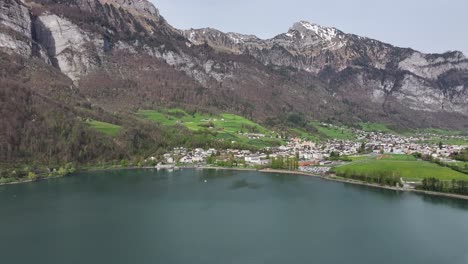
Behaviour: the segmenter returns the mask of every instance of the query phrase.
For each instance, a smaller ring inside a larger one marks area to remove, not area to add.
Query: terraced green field
[[[97,121],[96,120],[93,120],[85,122],[88,124],[88,125],[94,129],[95,129],[104,134],[111,136],[116,136],[119,132],[121,128],[120,126],[114,125],[109,123]]]
[[[320,139],[317,135],[313,135],[302,129],[298,128],[291,128],[290,127],[289,132],[292,136],[297,137],[304,139],[310,140],[316,142],[320,141]]]
[[[165,109],[158,111],[150,110],[146,110],[138,112],[138,115],[163,125],[171,126],[178,124],[182,125],[193,131],[200,132],[206,131],[215,133],[215,139],[230,141],[234,141],[240,143],[258,147],[276,146],[285,143],[281,140],[276,138],[276,134],[262,126],[252,121],[240,116],[232,114],[208,115],[210,114],[194,113],[192,114],[180,109]],[[249,139],[247,136],[241,135],[246,133],[253,134],[262,134],[266,137],[255,139]]]
[[[379,132],[390,133],[394,133],[394,131],[393,131],[386,126],[385,124],[377,123],[362,123],[358,124],[360,125],[362,130],[368,132]]]
[[[426,133],[434,134],[438,135],[449,136],[457,136],[463,134],[463,132],[462,131],[450,130],[441,129],[435,128],[429,128],[421,131],[421,132]]]
[[[406,180],[412,180],[419,181],[425,178],[436,178],[442,180],[468,180],[468,175],[456,171],[449,168],[443,167],[436,164],[418,160],[411,156],[399,155],[387,155],[376,158],[362,159],[354,162],[348,165],[334,168],[332,172],[339,173],[355,174],[355,175],[372,177],[375,175],[387,174],[388,175],[397,175]]]
[[[318,122],[312,122],[311,124],[317,129],[319,134],[318,136],[323,139],[328,139],[349,140],[356,140],[357,138],[355,134],[353,133],[351,129],[343,127],[330,126],[322,124]]]

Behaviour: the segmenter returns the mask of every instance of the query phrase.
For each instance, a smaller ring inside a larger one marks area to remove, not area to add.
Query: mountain
[[[468,59],[460,52],[450,52],[443,54],[424,54],[414,50],[395,47],[391,45],[367,38],[345,33],[335,28],[324,27],[304,21],[293,24],[288,32],[267,40],[263,40],[256,37],[232,33],[225,33],[212,29],[193,29],[182,32],[194,45],[201,45],[206,44],[221,52],[229,52],[235,54],[244,54],[254,57],[265,65],[273,65],[283,67],[289,67],[311,73],[327,83],[331,89],[338,88],[336,93],[344,98],[359,95],[378,104],[384,105],[390,100],[394,100],[414,110],[434,112],[446,111],[464,114],[468,112],[466,80],[468,68]],[[339,80],[344,78],[347,85],[352,87],[343,87]]]
[[[440,127],[464,129],[468,126],[468,61],[462,53],[425,54],[409,49],[400,48],[374,40],[345,33],[337,29],[324,27],[303,21],[293,25],[288,32],[266,40],[253,36],[223,32],[213,29],[181,30],[172,27],[152,4],[144,0],[0,0],[0,115],[0,154],[0,160],[35,158],[41,152],[41,160],[49,161],[53,158],[65,161],[79,157],[79,162],[89,162],[105,156],[94,150],[101,148],[118,154],[107,158],[118,159],[137,152],[143,146],[161,146],[165,144],[163,135],[168,135],[163,128],[144,123],[133,114],[140,109],[154,109],[162,107],[180,107],[199,111],[236,113],[271,126],[282,126],[290,115],[300,115],[305,120],[318,120],[348,124],[365,121],[386,123],[399,128]],[[118,139],[103,138],[87,127],[82,120],[90,118],[122,126],[125,130]]]

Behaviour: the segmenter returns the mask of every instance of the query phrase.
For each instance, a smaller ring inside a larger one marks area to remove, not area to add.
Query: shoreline
[[[41,178],[34,180],[32,180],[16,181],[4,183],[0,183],[0,187],[3,186],[10,185],[14,185],[26,183],[31,183],[44,181],[52,179],[62,178],[66,176],[54,176],[52,177],[47,177]]]
[[[368,183],[351,179],[339,178],[335,176],[326,176],[308,173],[308,172],[267,169],[241,168],[213,167],[203,166],[199,167],[193,166],[189,166],[177,167],[176,165],[175,169],[210,170],[242,171],[248,171],[266,173],[274,173],[296,175],[316,178],[328,181],[363,186],[400,192],[404,192],[435,196],[448,198],[468,201],[468,196],[456,194],[435,192],[413,189],[408,189],[396,187],[377,185],[379,184]],[[141,169],[145,170],[154,169],[159,169],[154,167],[129,167],[125,168],[95,168],[79,170],[73,174],[85,172],[108,171],[133,170]],[[66,175],[64,176],[58,176],[33,180],[18,181],[6,183],[0,183],[0,187],[3,186],[38,182],[70,176]]]
[[[260,172],[273,173],[292,174],[313,177],[321,179],[328,181],[345,183],[354,185],[365,186],[375,188],[388,190],[395,191],[399,192],[399,191],[411,193],[421,194],[455,199],[464,200],[468,201],[468,196],[456,194],[436,192],[427,191],[414,189],[408,189],[389,186],[385,186],[371,183],[368,183],[351,179],[340,178],[336,177],[330,177],[318,175],[311,174],[306,172],[294,171],[287,171],[279,170],[265,169],[263,170],[257,170]]]

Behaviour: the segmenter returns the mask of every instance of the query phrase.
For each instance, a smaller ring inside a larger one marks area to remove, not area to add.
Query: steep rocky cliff
[[[73,81],[71,89],[93,104],[101,106],[107,111],[132,111],[138,108],[149,108],[165,105],[174,105],[235,112],[260,121],[285,118],[291,112],[303,114],[306,118],[349,123],[364,121],[386,122],[405,127],[434,126],[468,127],[468,61],[462,53],[425,54],[409,49],[400,48],[374,40],[346,33],[334,28],[324,27],[303,21],[294,24],[288,32],[266,40],[254,36],[235,33],[224,33],[214,29],[178,30],[170,26],[151,3],[145,0],[25,0],[0,0],[0,50],[11,54],[15,53],[31,60],[38,60],[50,65]]]
[[[65,75],[69,76],[72,80],[77,81],[82,76],[86,75],[90,70],[99,65],[99,55],[102,54],[102,47],[104,47],[104,41],[102,37],[86,33],[77,26],[68,20],[60,17],[54,14],[45,14],[35,18],[33,24],[36,40],[45,50],[48,57],[52,62],[52,64],[62,71]]]
[[[449,52],[445,54],[425,54],[409,49],[398,48],[378,41],[346,33],[334,28],[324,27],[302,21],[293,25],[288,32],[266,40],[234,33],[225,33],[212,29],[193,29],[182,32],[194,45],[201,45],[206,44],[221,52],[230,52],[236,54],[244,54],[252,56],[266,65],[289,67],[306,71],[321,77],[325,81],[332,84],[331,88],[341,93],[343,97],[347,97],[348,90],[341,90],[335,79],[352,71],[354,76],[348,76],[350,82],[368,93],[348,94],[348,97],[362,96],[380,104],[386,104],[390,97],[415,110],[436,112],[441,111],[458,112],[462,114],[468,114],[468,90],[465,76],[468,71],[468,60],[461,52]],[[449,85],[447,78],[452,80]]]
[[[25,56],[31,55],[32,46],[31,39],[31,23],[29,11],[25,5],[19,0],[2,0],[0,3],[0,48],[4,49],[7,52],[11,53],[15,52]]]

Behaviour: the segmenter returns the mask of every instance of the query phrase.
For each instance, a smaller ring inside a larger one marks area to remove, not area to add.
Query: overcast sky
[[[156,0],[151,0],[171,25],[181,29],[211,27],[227,32],[234,32],[257,35],[262,38],[269,38],[287,31],[294,22],[305,20],[322,25],[335,27],[343,31],[373,38],[401,47],[409,47],[426,52],[444,52],[450,50],[461,50],[468,56],[468,0],[283,0]]]

